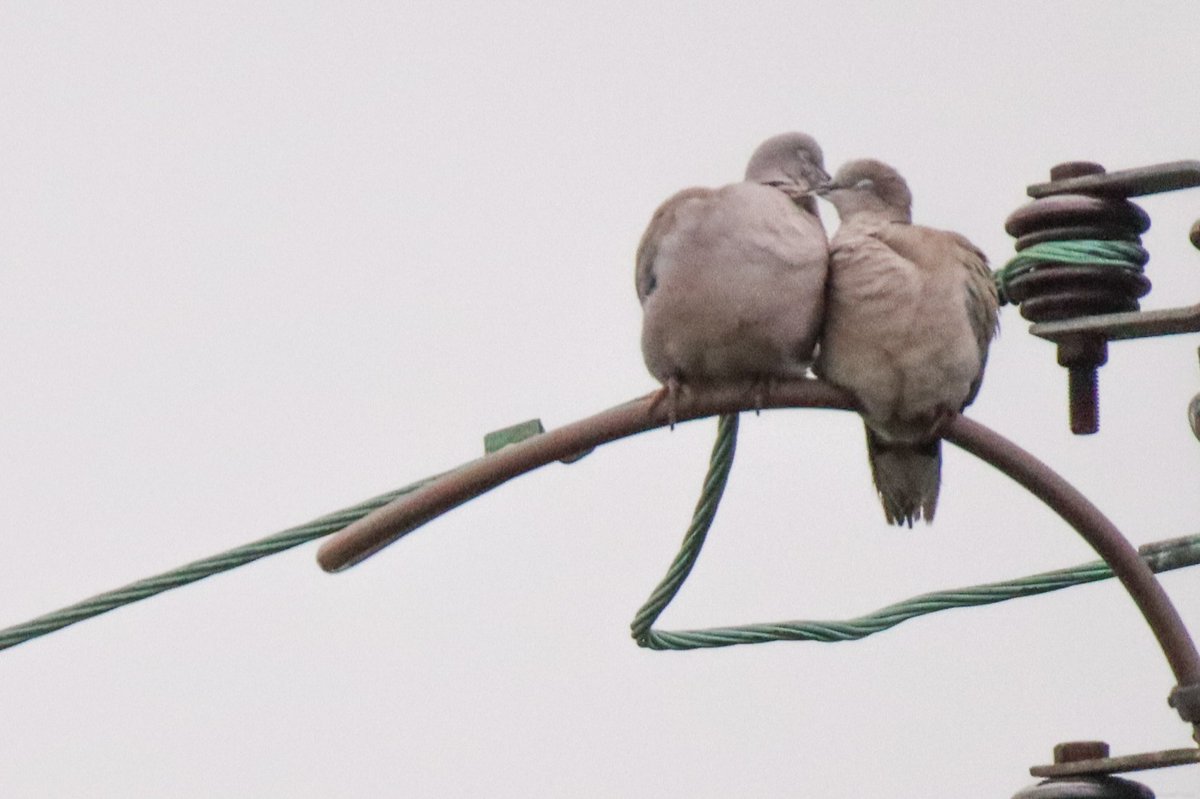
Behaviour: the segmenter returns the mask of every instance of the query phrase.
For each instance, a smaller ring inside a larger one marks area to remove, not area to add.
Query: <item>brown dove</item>
[[[810,189],[828,180],[819,146],[808,134],[789,133],[773,137],[758,147],[748,163],[744,181],[719,188],[688,188],[672,196],[657,209],[641,240],[636,257],[636,291],[644,310],[642,348],[647,369],[663,384],[673,420],[677,393],[683,385],[746,381],[758,385],[756,398],[772,379],[803,376],[811,363],[822,320],[829,247]]]
[[[836,207],[841,223],[831,242],[827,310],[815,373],[849,392],[857,399],[866,427],[868,458],[887,522],[911,527],[915,519],[933,520],[938,499],[941,458],[939,426],[973,401],[980,387],[989,345],[998,325],[998,296],[984,254],[959,234],[911,224],[911,191],[896,170],[880,161],[865,159],[844,164],[831,183],[816,190]]]

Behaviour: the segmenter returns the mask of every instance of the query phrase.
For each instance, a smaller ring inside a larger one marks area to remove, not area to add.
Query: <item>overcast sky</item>
[[[910,180],[917,221],[964,232],[1000,266],[1013,250],[1002,223],[1055,162],[1091,158],[1114,169],[1200,156],[1200,51],[1193,3],[793,3],[0,3],[0,627],[325,514],[477,456],[486,432],[536,416],[555,427],[654,389],[641,358],[632,253],[654,207],[679,188],[737,181],[754,146],[778,131],[807,130],[823,144],[830,167],[862,155],[888,160]],[[1133,605],[1115,582],[913,621],[857,644],[780,643],[691,653],[649,653],[631,641],[627,624],[673,558],[703,476],[716,422],[705,420],[619,442],[574,465],[546,467],[452,513],[357,568],[332,577],[318,570],[311,544],[0,653],[0,792],[7,796],[797,797],[1012,796],[1058,741],[1101,737],[1121,753],[1187,746],[1190,731],[1164,703],[1174,679]],[[1040,502],[970,456],[948,447],[937,523],[908,531],[886,527],[869,481],[860,422],[844,412],[788,411],[746,417],[731,484],[700,564],[660,624],[667,628],[857,615],[914,594],[1092,561],[1094,553]],[[1198,532],[1200,447],[1186,426],[1185,405],[1200,388],[1195,336],[1114,345],[1102,374],[1102,432],[1084,439],[1067,432],[1064,371],[1009,307],[973,416],[1037,453],[1094,499],[1136,544]],[[1200,299],[1200,257],[1185,236],[1200,207],[1195,191],[1147,198],[1152,308]],[[1162,578],[1186,621],[1200,635],[1200,570]],[[1200,796],[1198,766],[1140,776],[1163,797]]]

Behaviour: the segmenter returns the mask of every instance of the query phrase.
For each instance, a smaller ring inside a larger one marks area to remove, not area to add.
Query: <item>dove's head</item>
[[[816,189],[816,193],[832,203],[843,221],[858,213],[873,213],[895,221],[911,222],[912,195],[903,177],[891,166],[874,159],[862,159],[849,162],[838,169],[831,182]]]
[[[797,201],[807,199],[812,189],[827,182],[829,177],[824,168],[822,151],[814,139],[807,134],[794,132],[777,135],[763,142],[752,155],[746,169],[745,180],[778,188]]]

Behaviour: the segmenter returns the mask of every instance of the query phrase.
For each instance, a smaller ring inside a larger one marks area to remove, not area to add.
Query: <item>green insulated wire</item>
[[[641,646],[653,649],[689,649],[783,640],[842,641],[864,637],[918,616],[951,608],[989,604],[1111,578],[1113,574],[1102,561],[1010,581],[922,595],[847,621],[800,621],[676,632],[653,630],[652,625],[678,592],[698,557],[717,510],[732,465],[738,425],[737,414],[720,416],[717,436],[703,490],[681,548],[668,573],[632,623],[633,636]],[[0,631],[0,649],[4,649],[126,605],[240,566],[333,533],[386,504],[443,476],[436,475],[248,544],[133,583]],[[1152,571],[1159,572],[1200,564],[1200,534],[1143,547],[1142,554]]]
[[[1020,251],[1002,268],[993,275],[1002,298],[1007,297],[1007,287],[1013,279],[1040,266],[1069,265],[1086,265],[1110,267],[1142,273],[1149,256],[1147,251],[1138,244],[1129,241],[1088,239],[1045,242],[1033,245]]]
[[[415,490],[440,476],[435,475],[391,492],[236,548],[130,584],[0,631],[0,650],[5,649],[117,608],[243,565],[335,532],[396,498]]]
[[[726,414],[719,418],[717,436],[710,459],[709,469],[705,479],[700,499],[695,508],[692,521],[685,534],[683,545],[664,578],[655,589],[649,599],[638,612],[631,626],[633,636],[640,646],[656,649],[674,648],[660,640],[661,636],[668,635],[650,628],[677,593],[696,562],[724,491],[733,460],[739,419],[738,414]]]
[[[666,576],[636,616],[631,628],[638,645],[655,650],[685,650],[777,641],[803,641],[834,642],[860,639],[890,628],[906,620],[947,609],[978,606],[1055,591],[1077,585],[1109,579],[1114,574],[1102,560],[1013,580],[923,594],[885,607],[864,616],[840,621],[791,621],[683,631],[659,631],[651,627],[677,593],[697,559],[715,515],[729,475],[736,444],[737,416],[722,416],[702,492],[680,550]],[[1142,547],[1142,556],[1152,571],[1158,573],[1200,563],[1200,534]]]

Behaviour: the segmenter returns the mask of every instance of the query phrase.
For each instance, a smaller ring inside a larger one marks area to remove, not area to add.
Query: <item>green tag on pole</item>
[[[544,433],[545,429],[540,419],[536,418],[492,432],[485,435],[484,440],[485,454],[491,454],[508,445],[513,444],[540,434]]]

